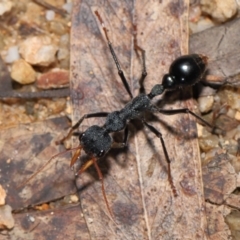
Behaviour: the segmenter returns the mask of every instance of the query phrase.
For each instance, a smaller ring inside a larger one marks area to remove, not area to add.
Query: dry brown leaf
[[[237,18],[224,24],[211,28],[193,35],[190,42],[190,52],[197,50],[203,54],[206,54],[209,58],[209,69],[208,74],[212,75],[219,78],[219,81],[215,80],[218,82],[229,83],[227,84],[239,86],[240,60],[240,52],[235,49],[239,49],[240,44],[238,31],[240,30],[239,18]]]
[[[20,240],[25,239],[38,239],[42,240],[47,239],[89,239],[89,233],[82,216],[80,213],[81,211],[79,205],[68,207],[64,207],[60,209],[42,212],[36,212],[20,213],[15,216],[15,227],[9,234],[11,238],[7,238],[7,236],[1,235],[0,238],[1,240],[8,239],[16,239]]]
[[[66,117],[48,120],[43,122],[22,125],[12,128],[1,130],[0,159],[1,179],[1,183],[7,191],[6,203],[10,205],[14,211],[15,227],[10,232],[4,233],[13,239],[26,239],[26,234],[28,234],[28,239],[47,239],[47,232],[53,236],[57,236],[61,234],[64,236],[63,232],[63,226],[71,226],[66,235],[78,235],[84,228],[86,231],[86,225],[81,216],[81,211],[79,206],[75,206],[73,212],[68,208],[37,213],[32,210],[27,211],[28,207],[46,203],[54,201],[77,191],[74,182],[74,175],[69,166],[70,153],[59,156],[31,181],[27,183],[24,182],[42,166],[52,156],[64,150],[64,146],[56,146],[55,141],[60,139],[66,133],[65,129],[69,127],[68,121]],[[51,228],[59,231],[50,233],[49,229]],[[6,239],[6,235],[2,234],[0,239]],[[77,208],[79,213],[73,217],[72,216],[76,211]],[[68,222],[71,218],[71,223]],[[65,212],[60,214],[58,212]]]
[[[206,226],[200,164],[194,119],[187,115],[182,114],[173,116],[158,116],[160,121],[150,121],[154,126],[162,132],[172,161],[173,179],[179,194],[178,198],[174,197],[167,179],[166,168],[166,163],[159,140],[147,130],[132,124],[128,149],[120,151],[112,151],[104,158],[99,163],[103,170],[107,197],[114,215],[116,223],[111,220],[101,192],[101,185],[93,168],[83,174],[78,178],[77,185],[81,189],[80,194],[81,203],[85,219],[92,239],[205,239],[205,230]],[[145,1],[128,2],[110,1],[104,3],[83,1],[75,1],[72,26],[72,96],[74,107],[74,123],[84,114],[102,111],[113,111],[122,108],[129,98],[118,76],[117,71],[107,46],[101,27],[94,14],[95,9],[99,12],[103,19],[113,45],[134,95],[138,94],[138,80],[141,74],[141,63],[133,51],[132,34],[132,20],[135,15],[138,31],[138,44],[146,50],[148,75],[145,81],[146,89],[148,93],[153,85],[161,82],[162,75],[167,72],[169,66],[173,59],[187,51],[187,30],[186,21],[187,1]],[[190,99],[177,101],[178,95],[170,105],[165,103],[164,108],[174,108],[193,107]],[[80,131],[91,125],[104,123],[104,119],[86,119],[80,129]]]

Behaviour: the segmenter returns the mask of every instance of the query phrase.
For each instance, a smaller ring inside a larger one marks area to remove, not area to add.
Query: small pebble
[[[13,4],[11,0],[1,0],[0,3],[0,16],[1,16],[7,12],[9,12],[12,8]]]
[[[70,195],[70,201],[73,203],[77,203],[79,200],[77,195]]]
[[[4,60],[7,63],[12,63],[20,58],[19,52],[18,50],[18,46],[10,46],[8,50]]]
[[[55,17],[55,12],[52,10],[47,10],[45,14],[45,16],[48,21],[52,21]]]
[[[0,184],[0,205],[4,205],[5,204],[6,192]]]
[[[20,60],[14,62],[11,69],[11,75],[12,79],[13,79],[21,84],[26,84],[33,83],[35,80],[36,74],[32,66],[22,59],[18,59]]]
[[[29,216],[29,221],[33,223],[34,221],[35,223],[35,218],[33,216]]]
[[[201,16],[201,9],[199,4],[195,5],[190,6],[189,17],[189,21],[192,22],[198,22]]]
[[[70,15],[72,11],[72,2],[70,2],[65,4],[64,4],[62,8],[68,12]]]
[[[69,60],[70,52],[69,54],[69,49],[66,47],[62,47],[64,48],[59,48],[59,50],[57,54],[57,59],[60,61],[68,58]]]
[[[240,111],[240,97],[239,99],[240,92],[240,88],[233,87],[229,86],[228,86],[221,88],[221,89],[218,93],[219,96],[221,100],[221,103],[231,107],[233,109]]]
[[[201,0],[201,4],[202,10],[203,12],[208,14],[216,21],[221,22],[225,22],[234,16],[237,12],[237,4],[235,0],[216,0],[212,1],[206,0]]]
[[[43,89],[58,88],[65,87],[69,85],[69,71],[60,69],[53,69],[52,71],[42,74],[37,80],[36,84],[38,88]]]
[[[214,26],[215,25],[212,20],[206,17],[201,17],[199,21],[195,23],[196,22],[190,22],[189,25],[191,33],[195,33],[203,31],[209,28]]]
[[[50,29],[49,30],[53,33],[57,34],[58,35],[62,35],[66,33],[66,25],[59,21],[51,21],[49,27]]]
[[[31,64],[34,65],[48,66],[56,60],[55,56],[58,49],[58,48],[52,41],[50,37],[46,36],[32,36],[30,37],[29,37],[20,44],[19,51],[22,56],[25,60],[26,61]]]
[[[237,153],[238,148],[237,141],[233,140],[234,139],[225,138],[219,141],[221,146],[224,150],[227,150],[228,154],[236,155]]]
[[[8,205],[2,205],[4,206],[0,206],[0,229],[12,229],[14,226],[14,219],[12,215],[12,208]]]
[[[215,135],[211,135],[206,138],[200,138],[199,140],[199,144],[201,149],[206,152],[207,151],[211,150],[213,148],[218,147],[218,137]]]
[[[234,116],[236,120],[240,121],[240,112],[238,111],[237,110],[235,115],[236,116]]]
[[[240,212],[238,211],[233,211],[232,213],[226,216],[226,221],[228,225],[231,229],[232,233],[231,231],[231,236],[233,236],[232,240],[233,239],[236,239],[234,240],[240,239],[240,231],[239,233],[240,225]]]
[[[212,148],[212,149],[203,154],[202,152],[201,156],[202,160],[202,164],[203,166],[207,165],[210,161],[212,161],[216,155],[216,154],[219,150],[219,149],[217,146],[216,148]]]
[[[205,113],[209,112],[212,108],[214,101],[214,100],[213,96],[205,96],[198,98],[199,109],[201,113]]]

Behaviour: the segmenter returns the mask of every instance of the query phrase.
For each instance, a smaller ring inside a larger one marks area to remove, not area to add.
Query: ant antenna
[[[68,152],[71,151],[77,150],[74,155],[71,161],[71,166],[75,163],[77,159],[80,155],[80,154],[82,148],[80,144],[78,147],[72,148],[59,153],[53,156],[39,169],[30,177],[24,182],[17,186],[17,189],[19,189],[26,185],[29,182],[38,174],[54,159],[59,156]]]

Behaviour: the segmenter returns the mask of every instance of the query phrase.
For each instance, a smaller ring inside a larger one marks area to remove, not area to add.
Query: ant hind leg
[[[168,179],[174,195],[176,197],[178,196],[177,191],[173,182],[173,180],[171,172],[171,161],[168,154],[163,137],[162,136],[161,132],[159,132],[156,128],[149,124],[144,120],[142,119],[143,124],[160,139],[162,147],[163,147],[164,154],[168,165]]]

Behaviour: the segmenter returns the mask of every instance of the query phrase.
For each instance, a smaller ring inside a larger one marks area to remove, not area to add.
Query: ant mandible
[[[122,82],[131,99],[121,110],[110,112],[101,112],[85,114],[71,129],[66,137],[65,137],[59,142],[62,143],[72,135],[74,130],[78,129],[84,119],[98,117],[106,117],[105,123],[102,126],[96,125],[91,126],[79,135],[80,146],[69,150],[76,150],[70,162],[70,167],[73,166],[81,154],[82,148],[90,158],[80,169],[76,175],[83,173],[88,168],[93,164],[96,169],[97,173],[102,186],[102,191],[107,208],[111,216],[113,217],[113,215],[106,196],[102,173],[97,163],[98,160],[104,156],[112,148],[123,148],[127,145],[128,135],[128,122],[133,119],[139,119],[143,124],[147,128],[157,136],[160,140],[168,166],[167,170],[169,182],[175,197],[177,193],[171,174],[170,160],[164,140],[160,131],[159,131],[153,126],[146,122],[142,115],[147,111],[154,113],[170,114],[189,113],[209,126],[212,127],[210,124],[187,108],[171,110],[160,109],[150,101],[154,98],[162,94],[167,90],[171,90],[191,86],[197,83],[203,76],[205,72],[207,64],[207,57],[197,54],[185,55],[178,58],[172,62],[169,69],[169,73],[164,75],[161,84],[156,84],[147,95],[144,90],[143,82],[147,75],[145,60],[145,51],[137,45],[136,38],[134,42],[135,52],[140,51],[142,56],[142,74],[139,80],[140,86],[140,92],[138,96],[134,97],[133,96],[128,83],[123,72],[108,35],[107,30],[101,17],[97,10],[95,13],[103,29],[107,42],[109,48]],[[114,142],[110,134],[121,131],[124,130],[123,142]],[[50,159],[46,164],[31,177],[27,181],[31,179],[39,172],[54,158],[60,154],[57,154]]]

